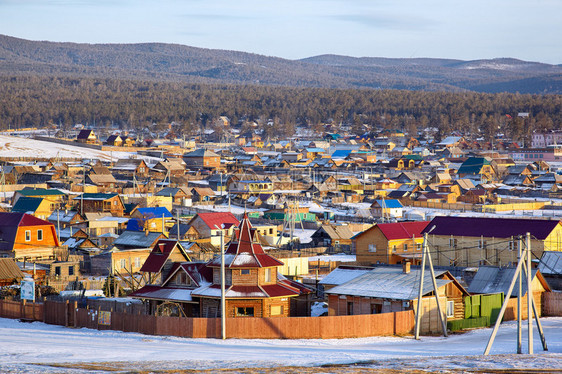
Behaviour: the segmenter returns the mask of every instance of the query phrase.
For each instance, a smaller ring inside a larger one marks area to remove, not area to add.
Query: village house
[[[377,267],[342,284],[325,291],[328,297],[328,312],[330,316],[370,314],[387,313],[408,310],[416,310],[420,285],[421,269],[410,269],[410,262],[404,264],[402,268],[390,267]],[[465,314],[464,297],[470,295],[448,271],[435,271],[438,299],[445,320],[463,319]],[[421,320],[422,332],[441,332],[441,327],[430,273],[426,271],[424,275],[424,285],[422,293],[423,301]]]
[[[524,237],[528,231],[531,235],[531,247],[534,255],[540,258],[544,251],[562,251],[562,223],[557,220],[545,220],[509,218],[471,217],[437,216],[427,225],[422,233],[428,233],[430,250],[435,265],[444,266],[476,266],[481,265],[504,266],[517,263],[518,250],[517,249],[519,237]]]
[[[406,261],[410,261],[414,263],[419,263],[421,256],[422,243],[423,243],[422,231],[427,225],[428,221],[420,221],[418,222],[402,222],[377,224],[353,237],[357,263],[367,265],[380,263],[391,264],[396,264]]]
[[[299,296],[303,290],[288,282],[278,279],[277,266],[283,266],[282,262],[265,253],[261,245],[256,240],[255,230],[253,230],[247,215],[244,215],[229,244],[225,254],[226,280],[226,308],[225,312],[227,317],[235,318],[240,317],[286,317],[291,315],[291,299]],[[190,295],[200,297],[200,317],[217,317],[221,315],[220,306],[220,273],[221,257],[217,257],[205,266],[213,270],[212,284],[194,290]]]
[[[38,261],[53,260],[60,249],[59,243],[54,225],[49,222],[25,213],[10,213],[0,212],[0,257],[12,257],[17,260]]]
[[[220,162],[220,156],[214,152],[203,148],[195,150],[191,152],[185,153],[183,156],[183,160],[185,163],[187,168],[195,170],[203,168],[210,169],[217,169],[221,167]]]
[[[324,224],[311,235],[312,243],[318,247],[328,247],[333,251],[337,252],[341,251],[349,253],[351,250],[351,246],[353,233],[348,225],[340,225]]]
[[[82,130],[78,133],[76,141],[80,143],[96,144],[98,142],[97,137],[93,130],[89,129],[86,129]]]
[[[371,216],[375,217],[387,219],[392,219],[401,218],[403,215],[403,206],[398,199],[378,199],[373,202],[370,207]]]
[[[122,217],[124,214],[124,205],[120,195],[113,193],[83,193],[83,194],[73,199],[76,210],[83,213],[92,212],[106,212],[110,213],[114,216]]]
[[[220,247],[221,232],[223,236],[223,243],[226,244],[228,238],[232,235],[234,228],[239,222],[233,214],[228,212],[211,212],[207,213],[198,213],[186,224],[194,227],[202,238],[210,238],[210,243],[216,247]]]

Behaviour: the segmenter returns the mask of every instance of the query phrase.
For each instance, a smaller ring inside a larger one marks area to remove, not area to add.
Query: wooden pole
[[[530,233],[528,232],[526,233],[527,267],[527,296],[528,318],[528,354],[533,354],[533,342],[532,319],[531,313],[532,309],[532,279],[531,256],[531,248]]]
[[[499,314],[488,342],[483,355],[488,355],[490,351],[492,346],[506,309],[518,276],[520,275],[523,264],[527,253],[525,252],[522,256],[517,265],[516,270],[509,287]]]
[[[427,234],[424,234],[424,238],[422,248],[422,262],[420,272],[420,278],[418,296],[418,301],[416,314],[415,333],[415,339],[419,341],[420,325],[421,319],[423,288],[424,279],[425,263],[426,256],[427,238]]]
[[[430,268],[432,282],[433,284],[434,292],[436,300],[439,317],[441,323],[444,336],[446,337],[448,336],[447,331],[446,322],[442,312],[441,307],[439,300],[438,290],[437,288],[434,270],[431,257],[429,251],[429,249],[426,245],[426,255],[427,255]]]
[[[520,354],[522,353],[522,310],[521,312],[522,306],[522,277],[520,273],[518,276],[518,290],[517,307],[518,311],[517,316],[517,353]],[[520,261],[522,252],[522,242],[520,237],[518,240],[518,262]]]

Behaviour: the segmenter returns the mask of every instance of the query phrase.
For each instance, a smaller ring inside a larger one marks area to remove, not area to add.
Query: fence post
[[[26,303],[26,299],[25,299],[21,302],[20,303],[20,318],[26,319],[25,318],[25,311]]]
[[[68,327],[69,323],[69,310],[68,312],[69,306],[69,300],[66,300],[65,304],[65,327]]]
[[[78,305],[77,301],[74,301],[73,311],[74,319],[74,327],[76,328],[78,326],[77,319],[77,311]]]

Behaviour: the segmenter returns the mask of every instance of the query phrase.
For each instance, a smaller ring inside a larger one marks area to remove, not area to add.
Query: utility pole
[[[433,265],[427,242],[428,242],[428,233],[432,231],[435,228],[433,226],[428,232],[424,233],[424,237],[422,251],[422,263],[420,271],[420,281],[418,293],[418,301],[416,314],[415,333],[415,339],[419,340],[420,327],[421,321],[421,315],[423,299],[423,287],[425,272],[425,266],[426,256],[429,263],[434,293],[436,301],[439,318],[441,323],[444,336],[448,337],[445,318],[443,316],[440,303]]]
[[[544,351],[547,351],[547,347],[546,342],[534,300],[532,294],[531,284],[532,280],[531,255],[532,255],[531,248],[530,233],[527,233],[525,242],[526,248],[524,252],[522,250],[514,275],[512,279],[503,304],[484,352],[484,355],[488,355],[491,349],[502,319],[507,308],[508,302],[514,287],[517,280],[522,283],[520,278],[525,271],[527,281],[528,329],[528,353],[533,355],[532,327],[532,323],[531,319],[534,314]],[[520,353],[520,330],[521,320],[520,311],[518,311],[518,353]],[[521,303],[518,299],[518,307],[521,311]]]
[[[214,227],[220,231],[220,237],[221,259],[221,269],[220,267],[221,273],[221,336],[222,340],[226,340],[226,311],[225,288],[225,265],[224,240],[224,231],[216,225]]]

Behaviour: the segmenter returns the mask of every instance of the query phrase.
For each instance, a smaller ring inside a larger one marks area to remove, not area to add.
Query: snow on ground
[[[324,255],[314,256],[308,257],[309,262],[315,262],[319,261],[326,262],[332,261],[333,262],[339,261],[340,262],[355,262],[356,260],[356,256],[354,255],[340,254],[336,254],[334,255]]]
[[[549,350],[544,353],[535,327],[534,332],[535,356],[516,355],[516,322],[505,323],[500,328],[490,356],[482,356],[492,329],[480,329],[461,334],[455,334],[448,337],[422,337],[419,342],[410,337],[378,337],[349,339],[303,340],[193,339],[85,329],[74,329],[40,323],[21,323],[16,320],[0,319],[0,372],[44,372],[51,369],[36,364],[95,362],[128,362],[127,367],[146,367],[159,370],[188,369],[299,366],[315,366],[331,364],[350,364],[358,363],[364,367],[436,370],[455,368],[460,369],[488,368],[493,369],[560,369],[562,360],[562,317],[542,319]],[[527,352],[526,331],[524,327],[523,351]],[[58,368],[57,372],[66,372]]]
[[[12,136],[0,135],[0,157],[23,157],[52,158],[59,157],[64,158],[97,159],[109,161],[112,157],[114,159],[124,158],[128,158],[133,154],[126,152],[110,152],[81,147],[74,146],[43,141],[28,138],[24,138]]]

